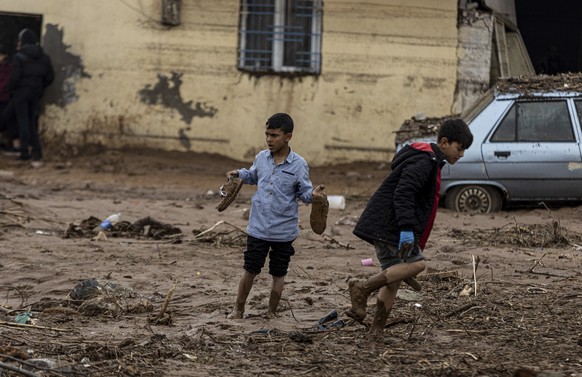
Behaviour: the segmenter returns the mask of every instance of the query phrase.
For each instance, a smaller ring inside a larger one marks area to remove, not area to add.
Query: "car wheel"
[[[502,206],[502,199],[500,193],[495,188],[475,185],[468,186],[461,186],[455,187],[448,192],[445,199],[445,206],[450,209],[460,212],[481,213],[487,213],[499,211]]]

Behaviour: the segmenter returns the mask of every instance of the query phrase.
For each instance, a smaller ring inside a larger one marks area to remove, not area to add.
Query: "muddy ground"
[[[265,319],[271,279],[264,270],[250,293],[245,320],[229,320],[242,270],[245,218],[254,188],[244,186],[236,202],[224,212],[216,212],[217,192],[228,170],[249,165],[219,156],[149,151],[92,151],[66,157],[53,155],[37,170],[3,155],[0,160],[0,376],[24,375],[23,369],[36,376],[254,376],[273,375],[312,376],[512,376],[520,368],[530,368],[530,375],[582,376],[582,284],[580,269],[582,254],[582,207],[548,208],[537,206],[487,215],[458,214],[442,208],[426,252],[429,269],[419,277],[424,288],[419,295],[403,286],[382,339],[369,340],[366,326],[353,322],[343,314],[349,303],[347,280],[352,277],[364,278],[378,272],[377,261],[370,267],[361,266],[361,259],[374,257],[373,248],[350,233],[366,202],[387,172],[387,163],[363,163],[312,169],[312,182],[326,184],[328,194],[346,196],[346,209],[330,209],[327,231],[320,237],[309,229],[309,205],[300,205],[301,236],[295,241],[296,255],[292,260],[278,318]],[[73,288],[86,279],[97,279],[101,287],[126,287],[117,291],[101,290],[96,298],[85,297]],[[94,222],[121,211],[123,222],[103,236],[95,237]],[[335,308],[344,327],[318,326],[318,320]],[[150,221],[138,234],[131,232],[137,220]],[[369,299],[368,322],[375,308],[375,298]],[[158,229],[152,220],[172,227]]]

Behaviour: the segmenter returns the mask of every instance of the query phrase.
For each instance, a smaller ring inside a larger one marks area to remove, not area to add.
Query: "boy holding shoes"
[[[227,172],[227,179],[238,178],[245,184],[257,185],[257,192],[253,195],[250,216],[247,230],[248,236],[246,249],[244,253],[244,272],[239,284],[235,308],[228,318],[243,318],[246,302],[255,278],[261,271],[268,255],[269,257],[269,272],[272,276],[272,285],[267,316],[274,317],[284,288],[284,283],[291,257],[295,252],[292,243],[298,235],[298,199],[305,203],[311,203],[314,196],[324,196],[324,185],[319,185],[314,189],[309,177],[309,168],[306,161],[289,147],[294,125],[291,117],[284,113],[276,113],[267,120],[265,133],[268,149],[258,153],[250,169],[240,169]]]
[[[473,141],[473,137],[466,123],[460,119],[448,119],[441,125],[436,143],[414,143],[403,148],[396,154],[391,165],[392,171],[369,201],[353,232],[358,237],[374,245],[383,272],[362,281],[353,278],[349,282],[349,291],[351,299],[351,308],[346,311],[347,315],[361,322],[366,316],[366,306],[369,295],[379,288],[375,315],[369,331],[373,335],[378,335],[383,331],[401,282],[415,282],[414,277],[425,269],[425,259],[422,252],[430,234],[437,211],[441,178],[441,169],[445,163],[454,164],[464,155],[464,150],[469,148]]]

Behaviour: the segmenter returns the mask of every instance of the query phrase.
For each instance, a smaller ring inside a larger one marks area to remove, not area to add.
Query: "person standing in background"
[[[7,109],[10,99],[10,94],[9,83],[11,72],[11,66],[8,49],[3,45],[0,44],[0,116]],[[1,132],[0,147],[3,152],[15,152],[15,146],[13,143],[18,141],[18,130],[13,118],[9,119],[7,118],[5,122],[2,117],[0,120],[0,134]]]
[[[38,130],[38,119],[40,111],[40,102],[45,88],[54,81],[54,73],[52,63],[50,58],[38,43],[38,36],[30,29],[23,29],[18,36],[17,50],[13,60],[9,86],[12,93],[12,98],[8,107],[3,116],[9,117],[11,112],[15,113],[18,124],[20,143],[20,151],[19,160],[27,160],[40,161],[42,157],[41,145]]]

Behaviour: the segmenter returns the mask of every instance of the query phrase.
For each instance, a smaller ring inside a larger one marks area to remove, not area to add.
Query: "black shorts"
[[[244,253],[244,269],[254,274],[259,274],[265,263],[267,255],[269,256],[269,274],[276,276],[286,276],[291,257],[295,252],[292,245],[293,241],[281,242],[266,241],[248,235],[247,244],[247,248]]]

